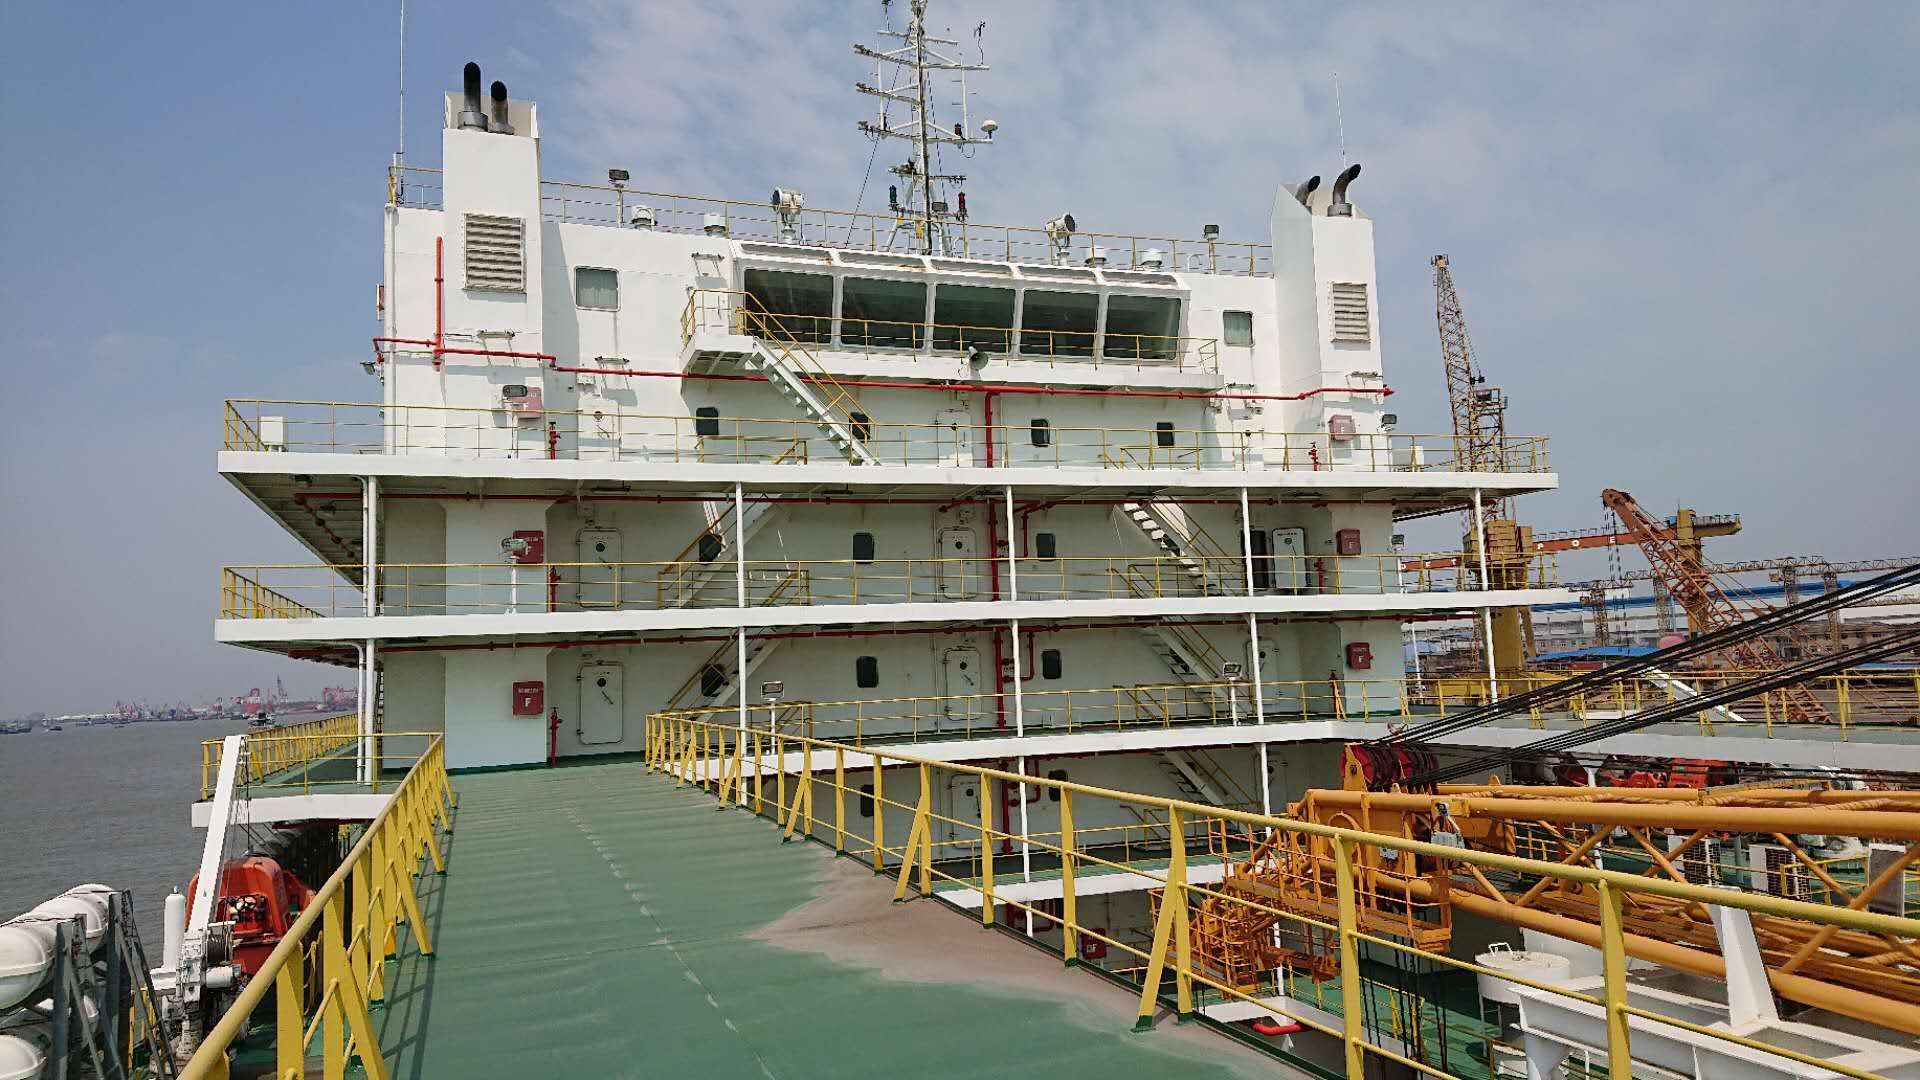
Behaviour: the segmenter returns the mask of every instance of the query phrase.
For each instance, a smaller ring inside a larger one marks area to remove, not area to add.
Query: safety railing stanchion
[[[872,794],[873,822],[872,839],[873,843],[872,868],[876,873],[884,872],[885,862],[885,832],[884,770],[881,756],[875,752],[872,756]]]
[[[983,927],[993,927],[996,918],[993,897],[994,871],[992,850],[991,805],[991,790],[992,780],[983,773],[977,776],[976,790],[978,794],[980,838],[979,852],[980,866],[980,889],[982,897],[982,910],[981,919]]]
[[[1364,1077],[1364,1018],[1362,977],[1358,959],[1356,875],[1350,843],[1346,839],[1337,837],[1332,840],[1336,874],[1338,956],[1342,1000],[1345,1073],[1350,1077]]]
[[[1167,827],[1170,847],[1170,857],[1142,988],[1139,1008],[1134,1031],[1151,1029],[1159,991],[1170,952],[1174,962],[1177,1013],[1184,1018],[1193,1011],[1190,942],[1186,893],[1185,837],[1178,807],[1169,806]]]
[[[1607,1033],[1607,1049],[1610,1080],[1632,1080],[1633,1072],[1630,1052],[1626,986],[1626,970],[1620,894],[1607,881],[1600,881],[1598,889]]]
[[[843,747],[836,745],[834,756],[834,818],[835,852],[837,856],[845,853],[845,752]]]
[[[1077,901],[1075,879],[1076,867],[1076,841],[1073,814],[1073,791],[1061,790],[1059,807],[1061,840],[1060,845],[1062,884],[1062,954],[1068,966],[1075,964],[1078,958],[1078,938]]]

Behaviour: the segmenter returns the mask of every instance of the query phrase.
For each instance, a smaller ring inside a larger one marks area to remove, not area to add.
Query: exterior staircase
[[[1160,756],[1160,768],[1184,799],[1224,807],[1258,806],[1258,801],[1202,752],[1164,751]]]
[[[1244,587],[1239,571],[1241,561],[1227,552],[1177,506],[1169,502],[1143,501],[1123,503],[1117,510],[1119,515],[1134,526],[1150,543],[1179,564],[1198,595],[1229,595]]]
[[[720,707],[731,703],[744,683],[778,647],[782,639],[750,636],[747,643],[747,655],[744,673],[740,670],[737,644],[733,641],[725,642],[704,660],[669,700],[663,711],[685,710]]]
[[[672,561],[674,567],[662,573],[662,607],[682,608],[692,605],[709,586],[723,577],[731,580],[734,570],[732,558],[727,556],[734,544],[734,503],[728,498],[703,503],[706,524]],[[745,503],[740,530],[742,540],[750,542],[756,533],[771,518],[775,505],[767,502]]]
[[[747,294],[704,291],[693,294],[682,320],[683,359],[689,371],[705,371],[732,363],[765,376],[776,392],[810,420],[850,464],[877,465],[878,460],[865,444],[874,423],[857,398],[826,371],[809,349]]]

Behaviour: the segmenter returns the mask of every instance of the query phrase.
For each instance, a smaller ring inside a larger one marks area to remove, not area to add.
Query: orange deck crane
[[[1657,520],[1645,512],[1629,493],[1609,488],[1601,493],[1602,502],[1635,537],[1656,577],[1687,615],[1690,631],[1696,635],[1732,626],[1765,612],[1759,605],[1734,601],[1717,583],[1714,566],[1702,556],[1697,545],[1685,545]],[[1785,665],[1782,659],[1762,637],[1731,645],[1726,652],[1734,667],[1757,672],[1774,671]],[[1808,689],[1796,685],[1782,691],[1788,721],[1823,722],[1830,720],[1827,711]]]

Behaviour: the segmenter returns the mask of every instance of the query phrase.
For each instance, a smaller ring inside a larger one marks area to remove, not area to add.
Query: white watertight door
[[[599,745],[621,742],[625,734],[623,666],[615,662],[582,665],[579,677],[579,742],[584,745]]]
[[[969,528],[950,528],[939,531],[937,562],[941,598],[950,600],[966,599],[976,595],[978,568],[975,532]]]
[[[941,464],[951,466],[973,466],[973,419],[969,410],[960,408],[940,410],[936,415],[935,422],[938,426],[937,436],[939,440]]]
[[[579,569],[578,602],[584,608],[617,608],[620,600],[619,565],[622,561],[620,532],[606,528],[587,528],[581,530],[577,543]]]
[[[944,649],[942,671],[943,715],[950,717],[971,717],[979,704],[975,696],[982,693],[980,656],[978,649],[970,647]]]

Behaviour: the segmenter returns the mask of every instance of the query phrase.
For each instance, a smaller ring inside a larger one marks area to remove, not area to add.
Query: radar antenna
[[[919,250],[926,254],[953,254],[953,224],[964,224],[968,216],[964,190],[951,205],[945,197],[944,185],[964,183],[965,175],[936,173],[934,151],[945,144],[961,148],[990,144],[997,125],[992,119],[971,128],[965,74],[989,69],[985,63],[969,64],[941,50],[960,47],[960,41],[929,35],[925,23],[928,0],[910,0],[911,19],[906,31],[878,30],[888,47],[874,48],[855,43],[854,53],[875,62],[874,83],[856,83],[857,91],[881,100],[877,120],[858,120],[857,127],[871,139],[899,139],[911,145],[908,160],[888,170],[906,183],[904,199],[895,185],[890,185],[889,204],[896,217],[896,233],[910,228],[917,236]],[[957,72],[962,119],[945,131],[936,124],[930,102],[930,73]],[[898,122],[888,119],[889,105],[904,105],[908,116]]]

